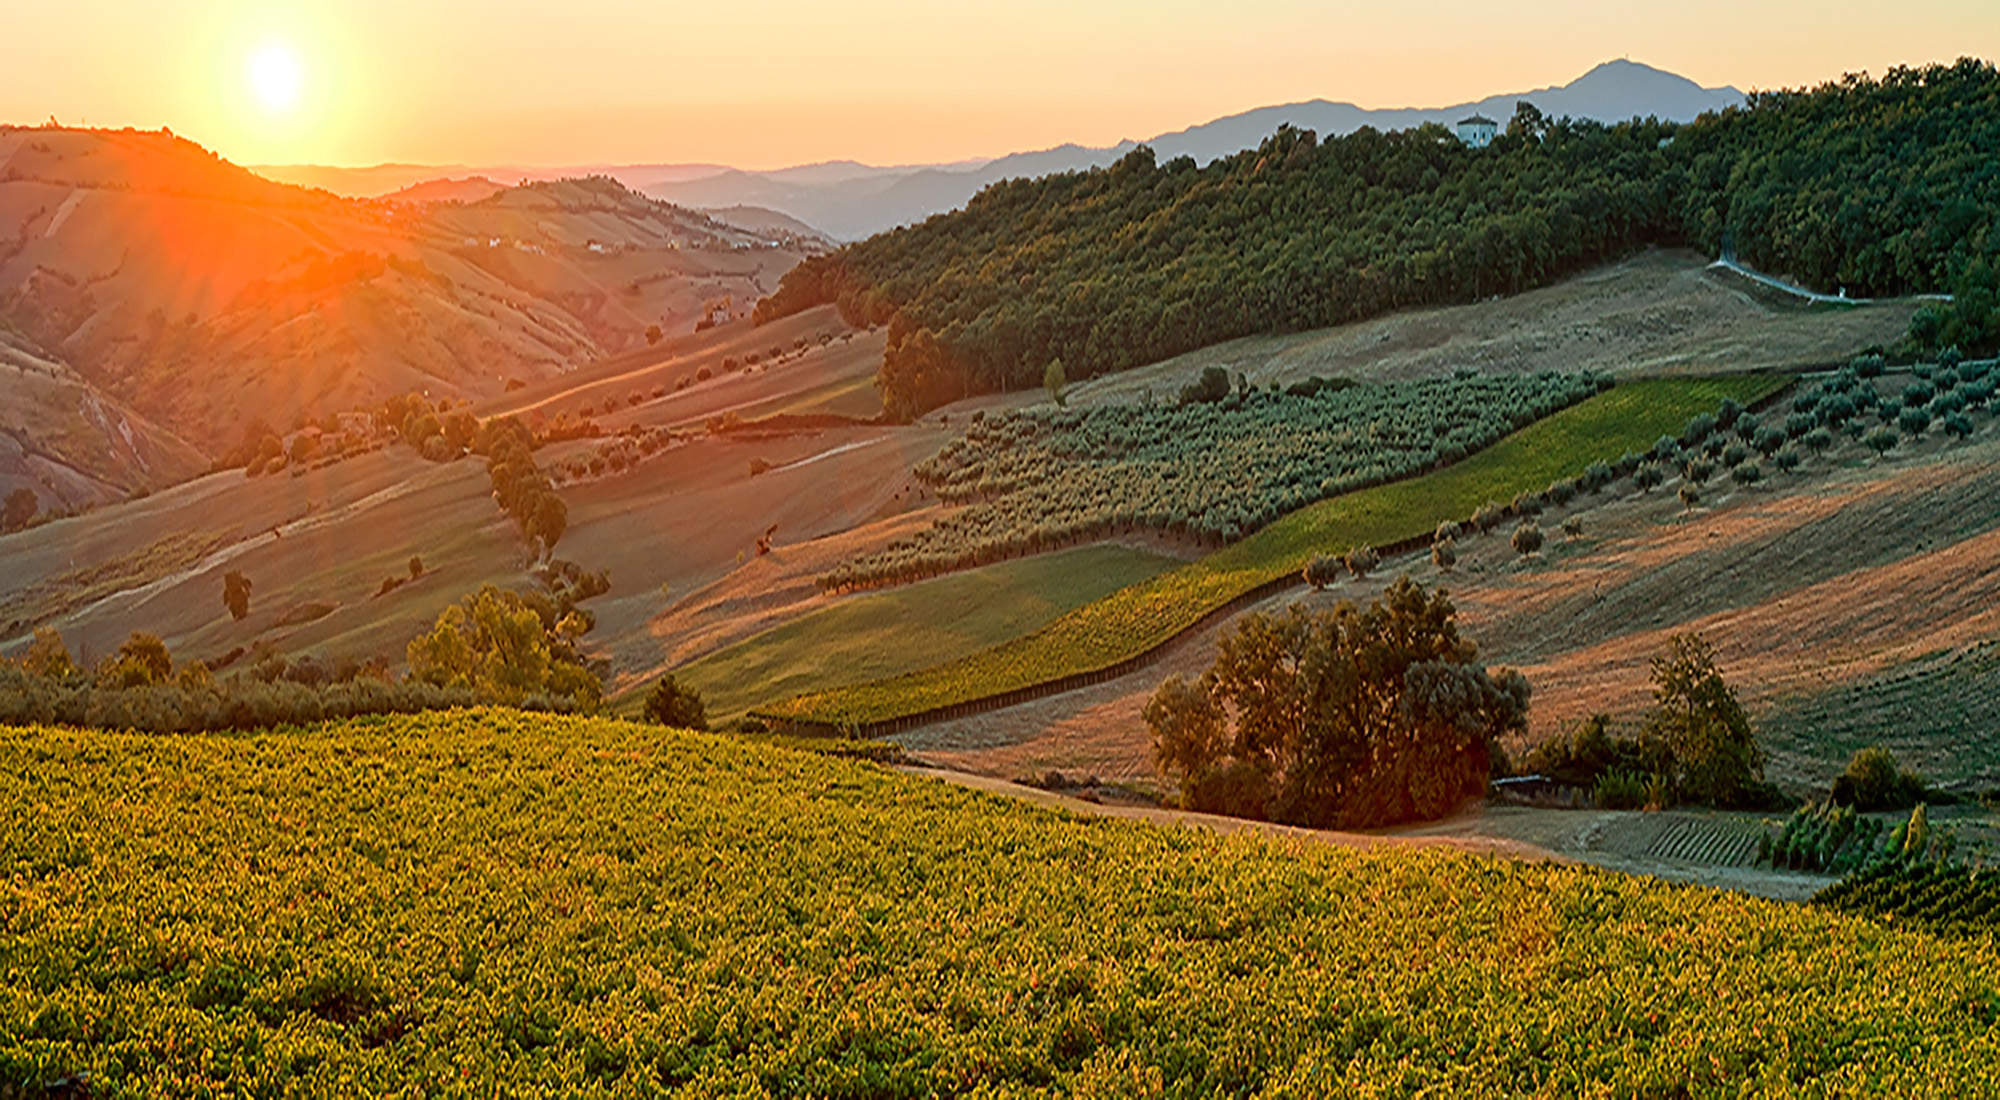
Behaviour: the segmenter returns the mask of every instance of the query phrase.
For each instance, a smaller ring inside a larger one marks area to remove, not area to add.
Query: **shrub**
[[[1521,524],[1514,532],[1510,541],[1514,550],[1523,557],[1535,554],[1543,548],[1544,536],[1539,526],[1531,521]]]
[[[1773,462],[1781,471],[1789,473],[1797,469],[1801,462],[1801,457],[1797,450],[1789,445],[1778,450],[1772,457]]]
[[[650,722],[671,727],[706,731],[708,727],[703,699],[693,688],[678,684],[673,675],[669,674],[662,677],[647,694],[643,709],[644,717]]]
[[[1695,485],[1705,484],[1714,474],[1715,467],[1713,462],[1706,458],[1692,457],[1683,463],[1682,473],[1685,480]]]
[[[1813,428],[1801,437],[1801,442],[1807,450],[1816,456],[1822,455],[1834,445],[1834,438],[1831,432],[1824,426]]]
[[[1733,468],[1739,466],[1749,460],[1752,452],[1746,445],[1736,442],[1732,442],[1725,447],[1721,453],[1720,460],[1723,466]]]
[[[1573,540],[1582,537],[1583,529],[1580,517],[1572,515],[1564,518],[1561,526],[1566,538]]]
[[[1683,506],[1685,511],[1690,511],[1700,504],[1701,498],[1699,489],[1692,483],[1683,483],[1678,492],[1678,496]]]
[[[1740,485],[1748,486],[1756,483],[1761,480],[1762,472],[1757,463],[1750,461],[1744,461],[1731,469],[1731,478]]]
[[[1463,527],[1455,521],[1447,520],[1441,522],[1437,527],[1433,537],[1435,542],[1454,541],[1464,536]]]
[[[240,621],[247,617],[250,607],[250,597],[253,583],[240,571],[232,569],[225,574],[222,597],[222,601],[234,621]]]
[[[1537,515],[1543,510],[1540,495],[1524,490],[1515,496],[1510,507],[1514,514],[1520,516],[1532,516]]]
[[[1787,443],[1790,437],[1782,430],[1775,428],[1759,429],[1754,439],[1753,445],[1756,451],[1767,457],[1771,456]]]
[[[1362,546],[1351,550],[1344,556],[1343,561],[1347,568],[1358,579],[1363,578],[1379,565],[1379,559],[1373,548]]]
[[[1613,810],[1635,810],[1648,806],[1649,794],[1648,784],[1644,778],[1633,772],[1613,770],[1601,775],[1592,788],[1592,803],[1600,809]]]
[[[1744,405],[1732,398],[1725,398],[1713,419],[1715,426],[1725,430],[1733,428],[1744,414]]]
[[[1717,417],[1705,413],[1696,415],[1690,419],[1684,429],[1681,444],[1691,447],[1706,441],[1717,429],[1718,425]]]
[[[1880,376],[1886,367],[1886,361],[1881,354],[1865,354],[1856,357],[1851,361],[1850,366],[1857,376],[1864,379],[1872,379]]]
[[[1943,427],[1946,433],[1962,441],[1970,437],[1973,431],[1973,426],[1970,420],[1964,413],[1954,412],[1947,415],[1943,421]]]
[[[1863,440],[1865,444],[1879,455],[1885,455],[1899,444],[1900,438],[1894,429],[1884,426],[1870,431]]]
[[[1471,519],[1472,524],[1481,534],[1491,532],[1505,517],[1505,509],[1496,502],[1489,502],[1476,509]]]
[[[425,567],[420,556],[412,554],[408,563],[408,572],[411,580],[416,580],[422,577],[425,571]]]
[[[1570,503],[1576,496],[1576,487],[1572,481],[1566,479],[1553,482],[1545,492],[1544,496],[1554,507],[1563,507]]]
[[[1890,751],[1880,746],[1870,746],[1857,751],[1831,787],[1830,801],[1864,812],[1907,809],[1921,802],[1927,796],[1927,787],[1921,775],[1900,767]]]
[[[1440,571],[1449,572],[1454,569],[1458,559],[1456,540],[1448,537],[1435,542],[1432,549],[1432,562]]]
[[[1664,483],[1665,474],[1658,462],[1648,462],[1641,465],[1634,473],[1634,484],[1643,492],[1649,493],[1653,489],[1658,487]]]
[[[1303,570],[1303,580],[1317,590],[1323,590],[1338,580],[1342,563],[1339,558],[1331,555],[1315,555],[1308,561]]]

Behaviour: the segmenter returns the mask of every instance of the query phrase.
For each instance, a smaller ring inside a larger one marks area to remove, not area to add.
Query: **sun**
[[[246,67],[246,75],[250,93],[259,106],[271,115],[287,115],[298,102],[303,83],[304,74],[297,55],[285,44],[275,42],[262,45],[251,54]]]

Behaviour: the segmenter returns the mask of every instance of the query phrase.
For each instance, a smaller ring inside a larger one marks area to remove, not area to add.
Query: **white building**
[[[1498,125],[1495,121],[1480,115],[1474,115],[1457,123],[1456,130],[1457,136],[1462,143],[1473,148],[1483,148],[1489,145],[1497,135]]]

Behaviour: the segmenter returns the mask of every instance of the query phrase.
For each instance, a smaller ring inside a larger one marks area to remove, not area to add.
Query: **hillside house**
[[[1498,125],[1495,121],[1480,115],[1473,115],[1457,123],[1456,130],[1458,139],[1467,146],[1473,148],[1483,148],[1489,145],[1497,135]]]

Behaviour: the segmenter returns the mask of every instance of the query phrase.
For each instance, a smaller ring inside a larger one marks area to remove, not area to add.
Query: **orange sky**
[[[241,163],[557,164],[715,162],[762,168],[843,158],[881,164],[949,161],[1074,142],[1097,146],[1157,134],[1257,106],[1321,97],[1373,106],[1444,105],[1568,81],[1604,59],[1625,56],[1713,85],[1774,88],[1964,55],[2000,57],[2000,0],[1681,0],[1669,7],[1585,0],[1336,2],[1325,0],[1011,0],[765,0],[744,6],[628,0],[305,0],[282,4],[241,0],[6,0],[0,7],[0,121],[172,128]],[[297,94],[284,103],[261,101],[251,78],[252,57],[296,63]]]

